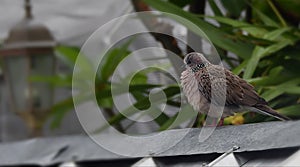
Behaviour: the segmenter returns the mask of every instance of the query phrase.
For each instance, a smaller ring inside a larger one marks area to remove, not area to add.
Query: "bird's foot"
[[[214,119],[211,121],[206,122],[205,125],[207,127],[212,127],[223,126],[224,122],[224,118],[221,118],[218,122],[218,119]]]

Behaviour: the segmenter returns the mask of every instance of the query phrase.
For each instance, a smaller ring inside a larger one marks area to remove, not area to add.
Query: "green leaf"
[[[74,106],[72,97],[67,99],[66,99],[56,104],[52,107],[51,112],[50,118],[51,120],[50,127],[51,129],[55,129],[59,127],[60,127],[62,121],[67,112],[74,108],[72,107]]]
[[[100,74],[100,80],[105,81],[107,81],[109,78],[114,72],[120,62],[130,54],[130,52],[128,49],[128,48],[131,43],[133,39],[131,39],[125,43],[120,47],[116,48],[112,48],[114,49],[108,51],[101,62],[98,70],[98,74]]]
[[[139,72],[140,73],[136,73],[132,79],[130,83],[131,84],[146,84],[147,83],[148,77],[146,75]]]
[[[133,104],[135,105],[130,106],[126,109],[122,111],[120,112],[122,113],[117,114],[110,119],[109,118],[108,123],[112,125],[118,123],[124,119],[125,119],[124,115],[130,116],[142,110],[148,109],[150,106],[151,105],[148,97],[144,97],[146,98],[140,99],[135,103]],[[180,93],[180,89],[178,86],[174,85],[172,86],[170,86],[162,90],[166,96],[168,100],[169,99],[176,95]],[[108,125],[104,125],[104,126],[99,128],[92,133],[98,133],[110,126]],[[155,100],[151,102],[153,103],[157,103],[161,102],[161,100],[156,98],[153,99]],[[154,96],[159,93],[154,93],[153,96]],[[140,110],[136,110],[136,108],[138,109]]]
[[[234,74],[239,75],[244,69],[248,63],[248,60],[244,60],[241,64],[232,70],[232,71]]]
[[[113,99],[110,97],[106,98],[97,98],[98,105],[101,107],[106,108],[112,108],[113,106]]]
[[[74,109],[73,98],[71,97],[69,98],[61,101],[54,105],[51,110],[51,115],[52,119],[50,127],[53,129],[59,127],[65,115],[66,114],[73,109]],[[106,107],[111,106],[110,102],[106,100],[111,100],[111,91],[110,87],[105,89],[101,91],[96,92],[96,95],[98,102],[100,101],[100,106],[103,105],[102,107]],[[139,92],[148,89],[160,86],[159,85],[143,84],[139,84],[137,85],[130,85],[129,89]],[[93,98],[94,94],[80,94],[77,99],[79,99],[79,102],[83,102]],[[124,89],[118,89],[121,91],[116,91],[117,95],[122,94],[127,92],[125,91],[124,93]],[[102,104],[101,102],[105,103],[106,104]]]
[[[277,18],[281,23],[283,27],[287,27],[287,25],[286,21],[285,21],[280,13],[274,4],[271,0],[267,0],[268,3],[270,7],[273,11],[274,13],[277,17]]]
[[[215,2],[215,0],[208,0],[208,2],[210,6],[213,11],[215,16],[220,16],[220,17],[224,16],[222,12],[218,6]],[[220,28],[224,30],[225,31],[230,30],[229,26],[220,22],[219,21],[220,25]],[[207,17],[207,15],[197,15],[203,17]],[[218,51],[218,48],[217,49]]]
[[[236,38],[242,41],[247,41],[253,44],[258,46],[262,46],[265,47],[273,44],[276,43],[276,42],[264,39],[261,38],[261,35],[258,36],[260,37],[251,36],[253,35],[249,36],[241,35],[238,34],[238,36]]]
[[[295,94],[299,94],[300,92],[300,88],[298,86],[300,83],[300,79],[298,78],[296,79],[290,80],[279,85],[271,87],[269,87],[269,90],[265,91],[261,96],[268,101],[269,101],[275,98],[284,93]]]
[[[221,0],[221,2],[227,11],[229,16],[237,18],[241,15],[241,13],[247,6],[246,2],[244,1],[246,0]]]
[[[158,117],[154,119],[156,123],[160,126],[164,125],[164,123],[168,121],[170,119],[169,116],[168,117],[165,113],[161,112],[161,113]]]
[[[55,55],[57,55],[57,57],[58,57],[71,68],[73,68],[75,64],[77,57],[78,56],[80,52],[80,48],[76,47],[73,47],[60,45],[55,48],[56,52],[60,53]]]
[[[241,21],[232,19],[227,17],[211,16],[204,16],[202,17],[209,18],[213,19],[221,23],[232,26],[232,27],[241,29],[256,37],[260,37],[266,33],[267,31],[261,26],[257,26]]]
[[[276,110],[280,113],[291,117],[299,117],[300,115],[300,104],[296,104],[296,105],[286,107],[278,109]]]
[[[79,83],[82,84],[86,84],[87,82],[85,81],[89,80],[95,76],[90,76],[94,74],[95,69],[93,63],[87,58],[88,57],[82,54],[84,53],[79,53],[79,54],[76,59],[76,66],[77,66],[76,70],[73,70],[73,76],[75,75],[78,77],[75,77],[80,79],[80,81],[73,82],[77,84]],[[82,87],[86,87],[87,86],[83,86],[75,85],[76,89],[78,86],[78,88]]]
[[[215,0],[208,0],[208,2],[216,17],[217,16],[223,16],[222,12],[221,11],[215,2]]]
[[[277,77],[279,77],[277,76],[281,74],[280,73],[285,69],[281,66],[277,66],[277,67],[272,68],[270,71],[269,77],[275,77],[273,78]]]
[[[247,79],[247,81],[259,86],[266,87],[271,86],[278,85],[285,82],[295,78],[296,77],[290,76],[285,76],[283,72],[282,74],[280,74],[281,77],[276,76],[272,76],[268,75],[270,76],[259,77],[255,78]]]
[[[276,52],[282,49],[287,46],[292,44],[293,43],[289,40],[287,38],[265,48],[260,46],[256,46],[248,63],[249,64],[246,68],[243,78],[246,79],[250,79],[253,75],[256,68],[258,64],[260,59],[271,54]],[[279,35],[283,33],[283,31],[279,31],[275,30],[265,35],[265,38],[271,39],[276,39]],[[269,35],[272,34],[276,37],[274,37]]]
[[[291,86],[293,87],[288,86],[290,87],[285,87],[285,92],[289,94],[298,94],[296,95],[300,94],[300,87],[298,86]]]
[[[183,7],[184,7],[192,2],[192,0],[168,0],[169,2],[177,6],[182,8]]]
[[[52,106],[50,115],[52,119],[50,127],[51,127],[51,129],[57,128],[60,126],[61,122],[66,114],[74,108],[73,98],[75,98],[77,99],[79,103],[86,101],[94,97],[94,94],[80,94],[75,97],[71,97],[63,100],[57,103],[53,106]]]
[[[249,58],[251,52],[253,48],[253,45],[248,43],[244,43],[236,40],[233,40],[229,38],[230,34],[226,33],[210,24],[198,18],[192,14],[185,11],[172,4],[159,0],[145,0],[143,1],[160,11],[165,12],[164,14],[180,23],[185,26],[191,31],[200,36],[206,38],[208,37],[213,43],[220,47],[224,49],[232,52],[243,58]],[[198,29],[199,28],[205,33],[204,35],[201,31],[200,33]],[[183,19],[187,19],[191,22],[187,22],[187,21]],[[193,26],[194,23],[197,27]],[[170,15],[170,14],[174,14],[175,15]],[[189,23],[192,22],[193,24]],[[175,17],[176,14],[177,17]]]
[[[269,26],[276,27],[280,27],[280,25],[273,20],[258,9],[256,7],[252,6],[252,7],[257,15],[260,19],[261,20],[262,20],[264,24]],[[258,0],[260,1],[262,0]]]
[[[289,27],[283,27],[285,28],[281,28],[275,29],[275,30],[268,33],[263,36],[264,39],[271,40],[276,40],[278,38],[284,33],[293,29]]]
[[[179,114],[180,113],[176,113],[176,114],[168,119],[165,123],[160,126],[159,131],[163,131],[169,129],[170,129],[170,127],[174,122]]]
[[[155,106],[154,106],[157,111],[158,109],[160,114],[157,118],[156,116],[157,112],[152,113],[155,115],[150,115],[152,114],[148,112],[146,113],[153,117],[155,122],[160,126],[167,120],[170,118],[167,115],[161,111],[160,110],[160,109]],[[142,91],[138,91],[134,90],[136,91],[130,91],[131,93],[138,102],[141,99],[146,98],[146,95],[142,93],[140,92]],[[146,114],[145,112],[141,115],[139,116],[142,116]],[[169,105],[168,101],[167,104]]]
[[[72,76],[68,75],[57,75],[53,76],[33,76],[29,77],[29,80],[35,82],[43,82],[48,83],[55,86],[64,87],[72,87]]]
[[[285,92],[281,89],[279,89],[273,88],[269,90],[264,92],[261,96],[267,101],[273,100],[275,98],[284,93]]]
[[[243,76],[244,79],[250,79],[254,73],[255,70],[257,66],[260,59],[260,57],[262,57],[265,51],[265,49],[263,47],[257,46],[254,50],[251,57],[248,62],[248,65],[246,67],[245,72]]]
[[[125,93],[128,93],[128,89],[126,85],[116,84],[112,84],[111,86],[107,86],[106,89],[102,90],[98,92],[96,92],[98,96],[102,98],[105,97],[109,97],[111,92],[111,87],[113,87],[114,91],[115,94],[116,92],[116,96],[117,95]],[[134,85],[129,85],[129,89],[130,93],[135,92],[144,92],[148,90],[149,89],[160,87],[161,87],[161,85],[151,84],[138,84]]]

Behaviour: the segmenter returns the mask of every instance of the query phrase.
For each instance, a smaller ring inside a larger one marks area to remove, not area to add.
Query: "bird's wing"
[[[237,76],[228,70],[225,70],[226,77],[227,91],[227,96],[226,100],[227,104],[232,104],[248,106],[253,106],[259,104],[265,105],[267,102],[257,94],[253,86]]]
[[[223,68],[219,66],[215,66],[209,69],[209,77],[199,77],[199,90],[205,98],[209,101],[218,105],[223,105],[225,99],[225,105],[234,105],[253,106],[257,104],[266,104],[268,103],[255,92],[254,87],[228,70]],[[226,92],[224,89],[226,86]]]

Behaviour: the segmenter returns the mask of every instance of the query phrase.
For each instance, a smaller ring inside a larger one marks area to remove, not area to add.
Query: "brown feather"
[[[277,112],[270,107],[266,105],[259,104],[255,106],[255,108],[261,111],[258,112],[260,112],[267,115],[272,116],[284,121],[291,120],[290,118],[283,115]]]
[[[289,118],[278,113],[274,110],[271,107],[267,106],[267,102],[257,94],[253,86],[242,79],[228,70],[220,66],[211,64],[208,62],[202,54],[193,52],[189,54],[185,57],[184,62],[187,66],[187,69],[182,73],[181,80],[183,91],[187,97],[189,102],[196,109],[203,113],[207,113],[210,104],[218,105],[221,106],[225,105],[223,116],[224,117],[231,115],[236,112],[241,112],[245,110],[245,109],[256,112],[272,116],[281,120],[289,120]],[[209,116],[217,116],[213,114]]]

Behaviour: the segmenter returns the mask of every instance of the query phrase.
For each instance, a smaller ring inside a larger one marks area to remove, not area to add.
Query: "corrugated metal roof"
[[[208,163],[212,161],[223,153],[229,150],[235,145],[241,148],[226,158],[231,158],[233,162],[243,165],[247,164],[252,165],[278,164],[283,161],[286,160],[298,150],[300,146],[300,121],[274,122],[251,124],[236,126],[230,126],[218,127],[210,137],[205,142],[199,143],[198,137],[201,129],[183,129],[164,131],[167,135],[160,140],[165,142],[172,141],[175,136],[190,130],[188,134],[176,145],[170,149],[164,152],[152,155],[155,163],[165,166],[179,166],[184,164],[189,166],[198,165],[204,163]],[[5,153],[0,155],[0,165],[12,165],[29,164],[48,165],[66,162],[97,163],[115,163],[122,162],[128,164],[132,164],[144,157],[131,158],[118,155],[110,152],[100,147],[87,136],[65,136],[65,137],[33,139],[19,142],[9,143],[4,143],[0,144],[0,152]],[[128,145],[128,153],[133,152],[137,153],[142,146],[133,147]],[[111,138],[108,133],[106,138]],[[229,162],[226,159],[222,162]]]

